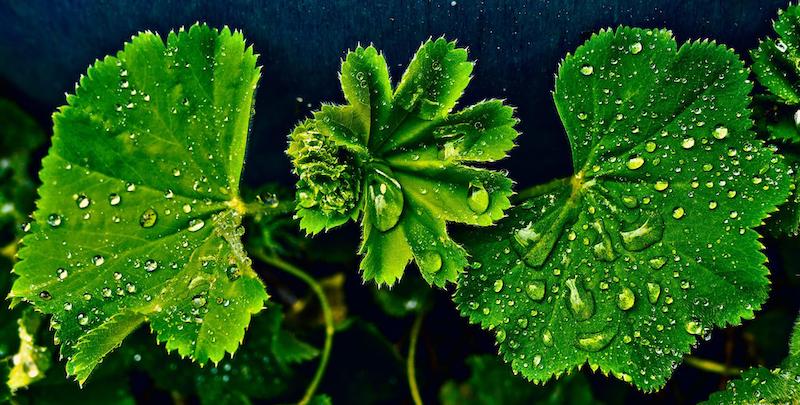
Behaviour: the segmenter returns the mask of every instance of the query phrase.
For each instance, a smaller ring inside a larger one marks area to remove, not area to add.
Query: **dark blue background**
[[[473,80],[460,104],[498,96],[519,107],[520,129],[523,133],[510,159],[501,164],[524,187],[571,173],[569,148],[550,96],[558,62],[598,29],[621,24],[672,29],[679,41],[708,37],[733,47],[743,54],[770,31],[770,21],[787,2],[771,0],[718,0],[678,1],[674,0],[532,1],[449,1],[250,1],[246,0],[203,2],[177,1],[88,1],[0,0],[0,82],[38,116],[45,127],[50,127],[49,114],[64,101],[64,93],[73,91],[75,81],[95,59],[117,51],[135,32],[149,29],[163,34],[176,27],[200,21],[242,29],[261,57],[263,68],[245,174],[247,183],[254,185],[276,180],[290,185],[289,163],[283,154],[285,138],[293,125],[324,101],[342,101],[336,75],[346,50],[360,43],[372,43],[385,52],[393,78],[398,78],[419,44],[428,37],[444,35],[470,48],[470,57],[478,61]]]

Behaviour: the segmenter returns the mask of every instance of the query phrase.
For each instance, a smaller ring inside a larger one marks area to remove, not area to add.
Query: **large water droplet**
[[[119,194],[113,193],[109,195],[109,204],[113,206],[120,204],[121,200],[121,198]]]
[[[664,225],[662,217],[657,213],[653,211],[644,211],[638,222],[628,225],[624,224],[620,233],[623,246],[630,251],[640,251],[645,249],[662,240],[664,229]]]
[[[44,290],[39,293],[39,298],[46,301],[52,299],[52,296],[48,291]]]
[[[576,346],[585,351],[596,352],[606,348],[616,335],[616,330],[612,330],[610,331],[602,331],[594,333],[581,334],[577,337]]]
[[[719,140],[725,139],[728,135],[728,129],[723,126],[719,126],[714,129],[713,134],[714,138],[718,139]]]
[[[655,304],[657,302],[661,292],[661,288],[659,284],[650,282],[647,283],[648,295],[648,299],[651,304]]]
[[[530,283],[526,286],[525,292],[531,299],[536,301],[540,301],[544,298],[546,286],[544,281],[539,280],[535,280]]]
[[[468,191],[468,195],[467,202],[470,209],[477,214],[482,214],[487,210],[490,201],[489,194],[483,185],[481,184],[470,183]]]
[[[580,69],[581,74],[585,76],[590,76],[593,74],[594,70],[593,66],[586,64],[584,64]]]
[[[638,156],[634,156],[629,159],[627,163],[627,167],[632,170],[635,170],[640,168],[644,165],[645,161],[642,157]]]
[[[144,228],[149,228],[154,226],[157,220],[158,216],[156,212],[153,208],[147,208],[141,215],[139,221],[140,226]]]
[[[200,308],[205,306],[207,302],[206,298],[202,295],[198,295],[192,298],[192,305],[196,308]]]
[[[83,195],[79,195],[76,200],[76,204],[80,209],[84,209],[88,207],[91,203],[91,201],[87,196]]]
[[[502,289],[504,285],[504,283],[502,279],[498,279],[494,282],[493,287],[494,291],[497,293],[499,293]]]
[[[443,262],[442,257],[440,253],[434,250],[428,250],[423,252],[420,256],[418,264],[421,270],[429,273],[433,273],[437,272],[442,268]]]
[[[617,254],[613,247],[612,241],[609,234],[606,230],[602,220],[599,219],[592,223],[592,226],[598,235],[598,240],[592,247],[592,254],[599,260],[610,262],[616,260]]]
[[[62,217],[58,214],[52,213],[54,214],[50,214],[47,218],[47,224],[54,228],[60,226],[62,222]]]
[[[577,278],[573,278],[566,281],[566,284],[570,291],[569,298],[569,306],[574,316],[579,320],[588,320],[594,313],[594,300],[591,293],[579,285]]]
[[[632,308],[635,302],[635,297],[634,293],[631,289],[627,287],[623,287],[617,298],[617,304],[620,309],[626,311]]]
[[[698,335],[702,333],[702,327],[698,322],[694,321],[690,321],[685,324],[685,328],[687,332],[694,335]]]
[[[144,267],[147,272],[151,272],[155,271],[158,267],[158,262],[153,259],[149,259],[145,261],[144,266]]]
[[[205,223],[204,220],[198,218],[194,218],[189,221],[187,230],[190,232],[196,232],[200,230],[204,227]]]
[[[550,347],[554,344],[552,332],[548,329],[545,329],[542,335],[542,341],[544,345]]]
[[[368,197],[372,203],[368,204],[374,217],[374,225],[380,231],[385,232],[393,228],[398,222],[402,213],[404,202],[403,192],[400,183],[381,170],[376,169],[374,174],[370,178],[370,184],[368,188]]]
[[[104,264],[105,263],[105,259],[104,257],[100,255],[97,255],[92,258],[92,259],[93,264],[96,266],[100,266]]]
[[[641,42],[636,42],[632,44],[629,47],[631,54],[635,55],[640,53],[643,49],[643,44],[642,46]]]

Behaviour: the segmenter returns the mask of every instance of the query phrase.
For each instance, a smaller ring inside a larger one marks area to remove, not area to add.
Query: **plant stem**
[[[298,402],[299,405],[305,405],[311,400],[325,372],[332,347],[334,331],[334,322],[331,308],[322,288],[320,284],[312,277],[299,268],[285,261],[278,257],[268,255],[259,250],[252,252],[254,256],[265,263],[284,271],[300,279],[308,285],[318,298],[322,310],[325,323],[325,340],[318,367],[313,378],[304,395]]]
[[[521,190],[514,197],[517,203],[530,198],[536,197],[556,189],[570,183],[572,176],[553,180],[547,183],[541,184]]]
[[[415,364],[416,347],[423,320],[425,313],[424,311],[420,311],[415,319],[411,329],[407,365],[407,371],[410,391],[415,405],[422,405],[422,401],[416,379]]]
[[[706,359],[691,356],[687,356],[685,359],[686,363],[693,367],[705,371],[726,376],[736,376],[740,375],[742,371],[737,368],[727,366],[721,363]]]

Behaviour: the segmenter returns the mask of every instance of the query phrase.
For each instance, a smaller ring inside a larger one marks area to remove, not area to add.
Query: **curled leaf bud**
[[[360,196],[360,171],[356,164],[355,156],[337,145],[326,135],[315,129],[310,120],[296,127],[291,136],[287,154],[291,157],[295,174],[299,176],[297,197],[299,205],[304,208],[318,208],[327,214],[334,213],[345,215],[349,213],[355,208]]]

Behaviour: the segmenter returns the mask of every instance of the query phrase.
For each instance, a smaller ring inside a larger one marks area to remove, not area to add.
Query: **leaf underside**
[[[800,6],[789,6],[785,11],[779,11],[779,17],[774,23],[774,29],[777,35],[776,39],[767,38],[761,42],[757,48],[750,52],[753,62],[752,69],[758,80],[772,95],[764,98],[765,107],[758,110],[757,121],[758,128],[765,133],[766,138],[777,144],[781,152],[793,163],[800,159],[800,98]],[[768,223],[770,232],[778,236],[797,235],[800,230],[800,197],[794,191],[789,200],[781,209],[776,218]],[[797,165],[793,164],[795,179],[797,184]]]
[[[669,31],[622,28],[600,31],[561,63],[553,97],[571,143],[575,176],[536,188],[527,200],[489,232],[464,235],[463,242],[478,263],[461,278],[454,298],[463,314],[495,332],[502,357],[527,379],[542,382],[588,363],[592,369],[614,375],[648,392],[662,387],[684,354],[715,326],[722,327],[751,317],[767,297],[768,279],[758,234],[753,229],[787,197],[790,179],[784,162],[751,133],[747,71],[734,52],[708,41],[686,43],[679,48]]]
[[[310,120],[295,129],[288,153],[299,163],[297,141],[301,133],[315,132],[353,156],[360,180],[358,203],[348,212],[326,211],[319,206],[297,206],[302,228],[312,234],[335,227],[361,215],[363,233],[361,269],[364,279],[391,286],[401,278],[408,263],[414,259],[427,283],[442,286],[455,279],[468,263],[466,251],[451,239],[446,228],[448,221],[486,227],[501,218],[509,207],[512,183],[505,174],[469,165],[501,160],[513,146],[516,136],[514,110],[499,100],[484,101],[451,114],[452,110],[469,82],[474,63],[467,61],[467,51],[441,38],[423,43],[397,86],[392,90],[386,60],[374,47],[360,47],[349,53],[343,63],[340,78],[347,105],[339,106],[326,105]],[[299,194],[308,193],[302,180],[298,184]]]
[[[25,235],[14,272],[19,275],[10,294],[33,304],[39,311],[52,315],[52,325],[69,373],[82,383],[102,358],[142,323],[149,323],[159,342],[199,362],[218,361],[238,347],[252,314],[259,311],[268,297],[263,285],[252,270],[240,240],[241,234],[238,189],[255,89],[260,73],[252,47],[247,47],[241,33],[198,25],[169,35],[165,40],[149,31],[135,36],[120,52],[92,65],[64,106],[54,116],[54,141],[42,165],[40,196],[30,233]]]

